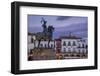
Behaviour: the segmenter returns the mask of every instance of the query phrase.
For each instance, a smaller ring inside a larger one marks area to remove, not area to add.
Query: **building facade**
[[[74,36],[60,37],[59,39],[51,40],[52,41],[48,40],[39,40],[41,41],[37,40],[36,39],[35,35],[29,34],[28,37],[28,52],[32,52],[30,51],[33,50],[35,48],[49,48],[55,50],[56,53],[87,53],[88,51],[88,46],[87,39],[84,39]]]
[[[55,49],[56,53],[61,53],[61,39],[55,39]]]
[[[87,40],[86,39],[82,39],[77,37],[64,37],[61,39],[61,43],[62,49],[61,47],[61,52],[66,52],[71,53],[75,52],[78,53],[87,53],[87,49],[88,51],[87,46]]]

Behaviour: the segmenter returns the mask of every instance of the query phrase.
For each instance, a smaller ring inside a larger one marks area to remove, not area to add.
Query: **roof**
[[[55,41],[61,41],[60,37],[59,39],[55,39]]]
[[[28,35],[35,35],[37,34],[33,33],[28,32]]]
[[[81,37],[71,36],[65,36],[61,37],[61,39],[81,39]]]

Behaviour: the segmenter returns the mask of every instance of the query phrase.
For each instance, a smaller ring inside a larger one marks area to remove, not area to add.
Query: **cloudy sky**
[[[41,19],[44,18],[47,22],[47,26],[52,25],[55,29],[53,34],[53,38],[59,38],[61,36],[65,36],[69,35],[69,32],[73,33],[71,34],[77,36],[84,38],[87,38],[88,34],[87,36],[88,27],[87,29],[88,25],[88,18],[87,17],[73,16],[57,16],[43,15],[28,15],[28,32],[34,33],[38,32],[42,32],[43,29],[42,28]]]

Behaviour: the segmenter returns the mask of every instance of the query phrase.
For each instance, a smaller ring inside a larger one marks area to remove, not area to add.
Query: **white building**
[[[86,41],[78,37],[72,36],[70,37],[62,37],[61,40],[61,52],[75,52],[80,53],[78,52],[82,53],[86,53],[87,49],[86,50],[87,42]]]
[[[28,33],[28,43],[33,43],[34,40],[36,40],[36,38],[35,34]]]
[[[80,52],[81,53],[86,53],[88,49],[87,47],[88,47],[87,39],[80,39],[78,42],[78,49]]]
[[[34,44],[34,40],[35,42],[36,38],[35,34],[29,33],[28,34],[28,52],[31,52],[32,48],[33,50],[35,46]]]

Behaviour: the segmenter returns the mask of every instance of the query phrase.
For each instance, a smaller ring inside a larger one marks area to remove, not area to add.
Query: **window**
[[[43,47],[43,44],[40,44],[40,47]]]
[[[31,38],[31,43],[33,43],[33,38]]]
[[[47,47],[45,43],[45,49]]]
[[[71,49],[69,47],[68,52],[71,52]]]
[[[79,43],[78,47],[79,49],[81,45]]]
[[[79,48],[80,48],[80,44],[76,47]]]
[[[73,46],[76,46],[76,44],[74,40],[73,42]]]
[[[82,53],[85,53],[85,50],[83,48]]]
[[[30,49],[30,54],[32,54],[33,49]]]
[[[88,45],[86,45],[86,50],[88,47]]]
[[[71,42],[69,40],[68,45],[69,46],[71,46]]]
[[[85,42],[85,40],[82,41]]]
[[[53,48],[53,44],[51,44],[51,48]]]
[[[63,45],[64,46],[66,46],[66,42],[64,40]]]
[[[63,51],[66,52],[66,48],[64,48]]]
[[[79,52],[80,54],[80,50],[79,48]]]
[[[84,48],[84,44],[82,44],[83,49]]]
[[[88,50],[86,48],[86,53],[88,53]]]
[[[77,49],[73,48],[73,52],[76,52],[76,50]]]

